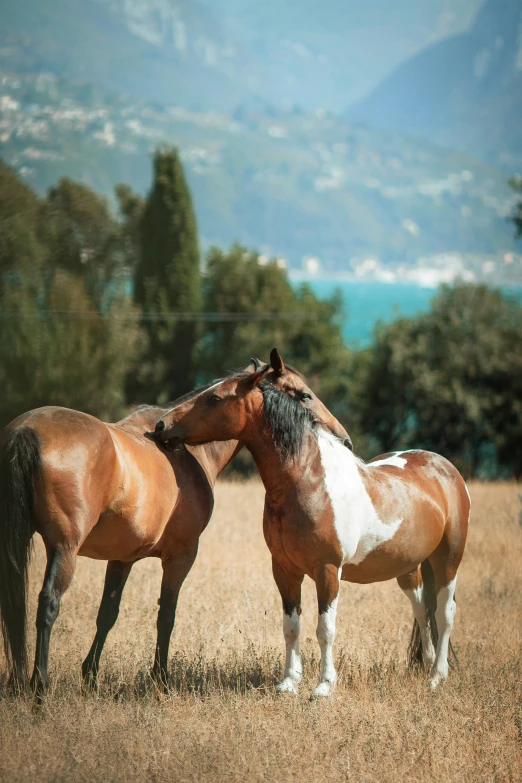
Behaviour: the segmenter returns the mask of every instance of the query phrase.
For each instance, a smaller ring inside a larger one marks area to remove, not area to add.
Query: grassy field
[[[515,484],[471,485],[473,511],[466,554],[459,573],[458,608],[453,637],[461,668],[433,695],[423,677],[409,673],[404,664],[412,619],[410,605],[394,582],[370,586],[342,585],[335,656],[341,678],[331,701],[310,702],[308,696],[318,677],[318,647],[315,640],[316,608],[312,582],[304,582],[303,639],[305,674],[299,697],[276,697],[273,685],[282,672],[283,650],[280,604],[261,530],[263,487],[257,480],[244,484],[220,483],[214,517],[202,540],[198,559],[182,590],[171,653],[174,688],[170,696],[159,695],[150,685],[146,674],[152,658],[161,567],[155,560],[142,561],[134,568],[124,594],[120,617],[104,652],[99,693],[82,696],[79,668],[92,639],[106,564],[80,559],[73,584],[64,599],[51,643],[51,692],[43,708],[35,709],[30,698],[12,699],[5,691],[5,662],[0,658],[0,781],[132,781],[136,780],[205,781],[370,781],[505,782],[522,780],[522,715],[521,694],[522,644],[522,528],[517,520],[521,508]],[[43,572],[44,556],[39,542],[31,573],[31,627]]]

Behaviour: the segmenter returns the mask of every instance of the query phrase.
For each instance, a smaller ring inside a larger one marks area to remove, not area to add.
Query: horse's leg
[[[176,608],[180,589],[196,558],[198,547],[198,539],[196,542],[165,557],[162,561],[163,573],[157,621],[157,640],[154,663],[152,670],[152,677],[166,689],[168,681],[168,657],[170,641],[175,621]]]
[[[97,630],[91,647],[82,667],[82,675],[85,683],[93,687],[97,684],[100,658],[107,636],[117,620],[122,594],[133,564],[114,560],[108,562],[107,566],[103,593],[96,621]]]
[[[422,660],[425,668],[430,671],[433,665],[435,658],[435,654],[429,622],[425,597],[425,591],[423,583],[420,565],[416,569],[404,575],[397,578],[398,584],[410,601],[413,610],[414,620],[418,627],[420,633]],[[412,649],[412,657],[416,657],[416,651]],[[410,660],[411,666],[414,660]]]
[[[51,631],[59,613],[61,598],[67,589],[73,576],[76,564],[76,548],[72,549],[70,544],[60,544],[48,548],[46,570],[42,589],[39,596],[36,624],[37,630],[36,652],[34,668],[31,680],[31,685],[40,701],[49,684],[48,669],[48,656]]]
[[[276,685],[276,693],[297,693],[302,674],[302,667],[300,655],[300,642],[301,588],[304,574],[290,573],[279,564],[276,560],[272,557],[272,571],[282,599],[283,609],[283,631],[286,647],[286,659],[283,680]]]
[[[313,692],[313,697],[324,696],[330,696],[333,692],[337,678],[333,656],[333,646],[335,638],[337,608],[339,589],[339,568],[330,564],[319,567],[314,574],[317,591],[319,616],[316,634],[321,650],[321,665],[320,682]]]
[[[430,675],[430,684],[434,690],[448,675],[448,657],[450,638],[456,611],[455,592],[457,577],[457,571],[461,561],[465,544],[467,525],[463,525],[461,516],[456,515],[447,520],[443,536],[437,548],[428,559],[433,571],[437,596],[437,602],[435,617],[438,633],[438,640],[435,659]],[[469,511],[469,504],[463,511],[466,515],[466,522]]]
[[[438,632],[438,641],[435,660],[430,673],[430,684],[433,690],[448,676],[448,656],[450,636],[453,626],[456,611],[455,592],[457,577],[456,573],[447,581],[437,579],[437,571],[435,571],[437,583],[437,608],[435,614]]]

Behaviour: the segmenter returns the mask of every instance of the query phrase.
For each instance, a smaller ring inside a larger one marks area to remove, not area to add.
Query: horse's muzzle
[[[166,425],[164,420],[162,418],[156,422],[154,433],[154,437],[157,442],[161,443],[165,443],[167,439],[166,436]]]
[[[156,442],[169,448],[174,448],[181,443],[181,438],[176,435],[173,428],[167,428],[164,419],[159,419],[156,423],[153,437]]]

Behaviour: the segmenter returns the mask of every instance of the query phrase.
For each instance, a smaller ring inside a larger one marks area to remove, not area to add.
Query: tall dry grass
[[[5,781],[124,781],[143,780],[200,781],[411,781],[508,782],[522,781],[521,636],[522,600],[522,528],[517,521],[520,507],[515,484],[472,485],[473,513],[467,550],[459,574],[457,614],[453,637],[461,668],[433,695],[424,678],[407,672],[405,659],[412,619],[409,604],[394,582],[370,586],[342,585],[335,656],[341,677],[333,700],[309,702],[308,696],[318,676],[318,649],[315,639],[316,612],[313,586],[308,580],[304,585],[303,636],[305,675],[300,697],[275,697],[273,685],[282,672],[281,610],[261,529],[263,488],[256,480],[246,484],[219,484],[214,518],[202,539],[199,557],[182,590],[171,656],[174,691],[166,697],[153,690],[146,676],[152,657],[161,568],[157,561],[143,561],[134,568],[125,591],[119,619],[104,651],[99,692],[87,696],[81,695],[80,666],[92,639],[106,564],[81,559],[54,630],[51,648],[52,689],[43,708],[35,709],[30,698],[14,699],[6,693],[4,682],[0,690],[0,780]],[[45,565],[42,548],[39,544],[31,574],[31,625]]]

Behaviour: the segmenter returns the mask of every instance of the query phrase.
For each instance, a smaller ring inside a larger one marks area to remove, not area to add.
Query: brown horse
[[[385,454],[366,464],[318,424],[317,418],[306,406],[311,394],[303,377],[285,367],[275,348],[271,355],[271,367],[232,377],[180,404],[160,418],[156,426],[156,437],[162,442],[196,444],[233,438],[246,445],[252,454],[266,488],[264,535],[272,555],[273,572],[283,603],[283,626],[287,653],[284,677],[276,690],[296,693],[302,670],[299,649],[301,586],[305,573],[316,582],[319,618],[316,635],[321,649],[321,675],[314,696],[330,696],[337,678],[332,652],[340,579],[360,584],[395,579],[411,601],[419,633],[418,648],[430,673],[432,688],[448,675],[448,646],[454,618],[456,576],[465,545],[470,505],[466,484],[455,468],[444,457],[421,450]],[[293,387],[293,398],[288,395],[288,386]],[[436,651],[433,642],[438,628]]]
[[[59,407],[47,407],[27,412],[8,425],[0,435],[0,611],[5,649],[13,680],[19,685],[26,679],[26,579],[31,540],[36,531],[42,536],[47,552],[47,566],[37,612],[37,639],[34,669],[31,683],[40,696],[48,685],[48,655],[51,630],[59,611],[61,598],[72,580],[78,555],[109,561],[97,621],[97,632],[81,671],[86,682],[96,684],[101,653],[109,631],[116,622],[122,593],[133,564],[144,557],[161,557],[163,572],[157,622],[157,642],[152,674],[160,683],[166,684],[169,643],[174,624],[179,591],[196,558],[199,538],[212,514],[214,481],[242,447],[236,440],[174,450],[162,449],[149,437],[157,419],[168,409],[144,405],[117,424],[107,424],[87,414]],[[338,423],[326,413],[332,432],[348,437]],[[319,401],[312,404],[319,418],[325,410]],[[252,371],[264,365],[253,359]],[[187,400],[200,389],[180,399]]]

